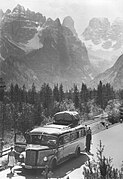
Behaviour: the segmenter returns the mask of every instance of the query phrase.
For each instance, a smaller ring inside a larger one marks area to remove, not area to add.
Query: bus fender
[[[54,156],[50,159],[49,164],[49,168],[52,170],[56,168],[57,164],[57,157],[55,156],[54,158]]]

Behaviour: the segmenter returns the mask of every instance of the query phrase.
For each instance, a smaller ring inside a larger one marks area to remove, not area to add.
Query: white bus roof
[[[53,135],[59,136],[58,135],[72,131],[76,129],[83,128],[84,126],[83,125],[79,125],[75,127],[71,128],[68,126],[64,125],[50,124],[48,125],[46,125],[42,127],[38,127],[36,128],[31,131],[30,130],[30,134],[44,134],[42,133],[46,134]]]

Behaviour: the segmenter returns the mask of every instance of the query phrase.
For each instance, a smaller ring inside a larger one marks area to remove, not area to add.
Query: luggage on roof
[[[54,115],[54,119],[55,123],[60,124],[66,125],[70,125],[74,126],[78,124],[80,118],[78,112],[74,111],[61,111],[63,112],[59,112]]]

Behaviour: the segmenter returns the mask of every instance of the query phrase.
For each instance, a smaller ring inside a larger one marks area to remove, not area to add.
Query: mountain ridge
[[[95,77],[95,79],[91,82],[91,86],[94,87],[96,87],[99,83],[99,81],[102,81],[103,84],[110,83],[113,87],[113,88],[117,90],[122,89],[123,89],[123,53],[117,60],[113,66],[112,67],[108,69],[104,72]]]
[[[113,66],[117,59],[122,53],[123,43],[123,19],[117,18],[114,21],[110,22],[108,18],[97,18],[95,17],[90,20],[88,25],[85,29],[81,36],[82,41],[85,43],[88,50],[89,60],[90,58],[91,63],[95,65],[101,71],[99,72],[104,72],[104,71],[112,66]],[[99,58],[99,60],[95,60],[98,58]],[[101,69],[100,67],[101,64]]]
[[[55,83],[63,83],[67,88],[71,87],[75,83],[81,85],[82,82],[86,83],[90,81],[96,74],[94,69],[89,60],[88,52],[84,43],[77,37],[76,32],[74,26],[74,21],[70,17],[62,23],[60,22],[59,18],[53,20],[50,18],[46,19],[46,17],[39,13],[36,13],[18,5],[12,11],[8,10],[4,14],[2,18],[1,27],[1,34],[0,43],[1,41],[0,49],[1,55],[5,60],[2,61],[2,73],[8,84],[9,82],[6,78],[10,79],[12,76],[14,83],[20,83],[21,86],[23,80],[27,87],[31,85],[31,80],[29,76],[32,78],[32,82],[34,82],[33,76],[37,78],[36,85],[39,89],[42,83],[46,82],[52,85]],[[15,68],[12,68],[12,64],[11,66],[12,72],[10,72],[8,62],[12,60],[13,57],[15,61],[13,61]],[[14,74],[14,72],[17,76],[21,75],[21,79],[19,82],[19,76],[17,79]],[[30,70],[32,70],[31,76],[30,73]],[[5,64],[6,68],[3,68]],[[21,73],[20,68],[22,71]]]

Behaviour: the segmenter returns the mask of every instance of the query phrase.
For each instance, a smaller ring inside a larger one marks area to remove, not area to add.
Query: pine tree
[[[22,102],[28,103],[27,102],[27,93],[25,85],[24,84],[21,90],[21,98]]]
[[[10,99],[13,104],[14,101],[14,87],[12,83],[11,82],[10,89]]]
[[[103,104],[104,103],[103,98],[103,86],[101,81],[100,81],[98,86],[97,89],[97,96],[96,101],[97,105],[99,105],[102,109],[104,107]]]
[[[59,102],[62,102],[64,98],[64,93],[63,86],[64,85],[60,84],[59,89]]]
[[[33,116],[34,114],[33,118],[34,116],[34,124],[36,125],[40,125],[43,119],[42,118],[42,114],[43,110],[40,102],[37,102],[34,106]]]
[[[46,83],[44,83],[41,87],[39,94],[40,92],[40,101],[44,109],[45,107],[45,103],[46,89]]]
[[[122,178],[121,174],[121,170],[120,172],[119,170],[112,167],[112,159],[111,157],[107,158],[103,155],[104,147],[101,142],[100,140],[99,148],[97,150],[97,161],[93,160],[93,162],[92,164],[89,160],[86,166],[88,167],[86,169],[84,166],[84,176],[88,179],[118,179]]]
[[[51,109],[53,106],[53,101],[52,90],[49,85],[49,84],[44,83],[41,88],[40,93],[40,98],[42,105],[46,112],[46,116],[47,115],[49,114]]]
[[[18,95],[20,95],[19,91],[20,93],[18,84],[16,84],[14,88],[14,102],[17,104],[19,102],[20,96]]]
[[[73,98],[73,92],[71,88],[70,90],[66,91],[65,94],[65,99],[72,100]]]
[[[80,105],[79,100],[79,92],[77,86],[78,85],[74,85],[73,99],[75,107],[77,110],[79,107],[79,103]]]
[[[31,104],[35,104],[36,98],[36,88],[34,82],[32,85],[31,94],[30,92],[30,96],[31,102],[30,100]]]
[[[59,102],[59,93],[58,84],[56,85],[54,85],[53,94],[53,100]]]
[[[88,100],[88,90],[86,84],[82,83],[82,85],[80,93],[80,98],[82,103],[86,103]]]
[[[33,113],[33,107],[34,109],[33,105],[27,104],[23,104],[22,112],[21,113],[17,113],[18,117],[18,120],[16,124],[17,125],[16,129],[17,128],[19,132],[20,130],[25,137],[25,133],[27,130],[31,130],[32,128],[33,126],[34,128],[35,121]]]

